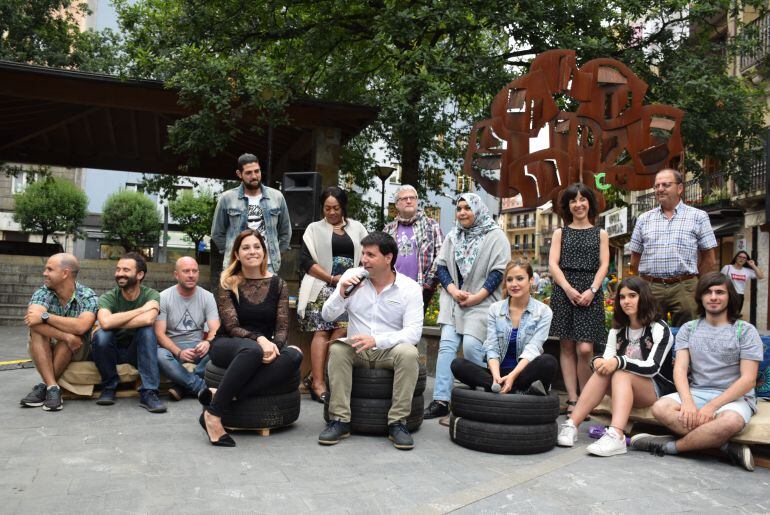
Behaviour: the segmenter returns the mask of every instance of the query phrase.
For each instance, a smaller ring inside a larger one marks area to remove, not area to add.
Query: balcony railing
[[[528,243],[530,242],[527,243],[511,244],[511,251],[535,250],[535,246],[534,243]]]
[[[752,22],[749,26],[753,29],[758,31],[759,41],[757,46],[751,50],[741,53],[740,58],[740,68],[742,72],[755,65],[770,53],[770,15],[766,15]]]
[[[736,181],[735,186],[735,195],[750,194],[759,191],[764,191],[766,187],[767,165],[766,159],[760,158],[753,163],[749,175],[742,185]]]
[[[528,221],[512,222],[508,222],[506,226],[509,231],[514,229],[534,227],[536,222],[533,220],[526,220]]]

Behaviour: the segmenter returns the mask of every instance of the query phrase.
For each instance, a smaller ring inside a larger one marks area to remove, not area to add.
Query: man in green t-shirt
[[[93,358],[102,378],[102,392],[96,404],[103,405],[112,405],[115,401],[115,391],[120,380],[116,368],[119,363],[129,363],[138,368],[142,384],[140,391],[140,406],[153,413],[164,413],[167,407],[158,399],[159,371],[157,357],[157,340],[154,332],[153,325],[160,309],[160,296],[156,290],[140,285],[147,272],[146,262],[140,254],[132,252],[123,255],[117,263],[115,275],[117,286],[100,297],[97,318],[99,329],[93,334],[92,345]]]

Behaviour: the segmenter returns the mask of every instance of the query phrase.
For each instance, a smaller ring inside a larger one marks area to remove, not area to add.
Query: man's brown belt
[[[691,279],[696,278],[696,275],[690,274],[686,274],[677,276],[662,278],[645,275],[641,275],[642,278],[648,282],[664,284],[673,284]]]

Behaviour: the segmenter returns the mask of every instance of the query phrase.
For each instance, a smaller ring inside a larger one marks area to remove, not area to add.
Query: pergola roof
[[[156,173],[180,174],[178,166],[184,161],[166,149],[168,125],[192,112],[179,105],[177,91],[165,89],[162,82],[146,80],[124,80],[113,76],[0,61],[0,161]],[[286,108],[291,125],[274,127],[272,149],[273,177],[283,172],[276,163],[286,165],[289,155],[294,161],[312,151],[312,128],[338,128],[343,144],[376,118],[378,109],[368,106],[298,99]],[[214,178],[232,178],[237,156],[245,152],[255,152],[264,162],[268,153],[267,130],[255,135],[247,121],[240,127],[242,131],[223,153],[213,157],[202,157],[200,167],[186,170],[184,175]]]

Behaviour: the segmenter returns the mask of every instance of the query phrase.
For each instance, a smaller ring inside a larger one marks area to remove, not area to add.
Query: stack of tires
[[[222,417],[222,423],[225,428],[234,429],[273,429],[290,425],[299,418],[301,397],[299,392],[300,374],[299,370],[283,384],[274,385],[257,396],[241,398],[233,401],[229,409],[225,411]],[[204,378],[208,387],[217,388],[226,370],[208,362],[204,374]]]
[[[531,454],[545,452],[555,447],[558,431],[556,420],[559,414],[559,399],[557,395],[542,396],[515,394],[502,394],[470,389],[466,387],[457,387],[452,390],[450,425],[450,439],[459,445],[474,450],[498,454]]]
[[[388,433],[388,412],[391,406],[394,372],[388,369],[362,368],[354,368],[351,395],[351,430],[355,433],[380,435]],[[426,369],[421,363],[412,401],[412,409],[406,421],[407,428],[411,433],[418,429],[423,422],[424,402],[423,394],[426,384]],[[329,405],[327,400],[324,407],[324,421],[329,421]],[[327,378],[327,387],[331,393]]]

